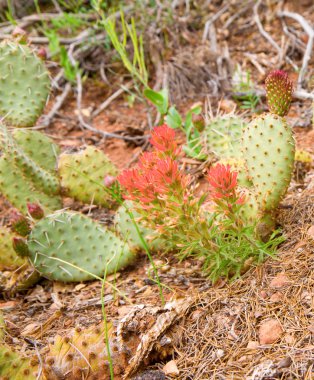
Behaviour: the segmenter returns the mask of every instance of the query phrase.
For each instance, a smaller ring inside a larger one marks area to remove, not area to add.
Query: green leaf
[[[168,107],[168,93],[167,89],[162,89],[161,91],[157,92],[147,87],[144,91],[144,96],[154,104],[161,115],[165,115],[167,113]]]
[[[168,111],[167,115],[166,116],[166,122],[168,126],[174,129],[180,128],[182,125],[182,119],[180,115],[174,106],[171,106]]]
[[[192,120],[192,118],[193,114],[198,115],[200,114],[202,110],[202,108],[201,104],[190,109],[186,116],[185,124],[185,128],[188,129],[193,125]]]

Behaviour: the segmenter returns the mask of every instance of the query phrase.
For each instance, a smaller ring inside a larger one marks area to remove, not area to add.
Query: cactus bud
[[[290,81],[287,73],[281,70],[275,70],[269,73],[265,81],[266,92],[266,96],[267,102],[270,112],[276,114],[280,116],[284,116],[288,113],[292,99],[292,95],[293,89],[292,82]]]
[[[29,251],[28,246],[24,238],[13,237],[12,244],[13,248],[18,255],[18,256],[23,257],[25,257],[29,255]]]
[[[21,236],[26,236],[30,233],[31,229],[28,221],[24,216],[16,211],[13,211],[11,215],[11,229],[14,233],[15,232]]]
[[[42,219],[44,216],[44,212],[43,210],[38,204],[34,203],[27,203],[27,208],[29,213],[31,217],[37,220]]]
[[[37,52],[37,56],[44,61],[47,59],[47,50],[43,47],[41,47]]]
[[[18,42],[23,44],[27,43],[27,35],[26,31],[21,28],[18,26],[16,26],[12,33],[12,37],[13,37],[18,40]]]
[[[107,187],[111,187],[114,183],[116,181],[116,177],[110,175],[106,175],[104,179],[104,186]]]

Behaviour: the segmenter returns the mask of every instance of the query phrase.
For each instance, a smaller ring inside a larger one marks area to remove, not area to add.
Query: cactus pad
[[[65,378],[69,380],[83,379],[110,379],[109,364],[105,338],[104,324],[102,323],[98,326],[92,326],[86,329],[75,328],[69,336],[65,337],[57,336],[53,345],[50,345],[50,351],[45,361],[44,374],[47,379]],[[113,326],[110,324],[107,331],[109,338],[112,359],[115,361],[114,368],[114,374],[117,375],[123,370],[118,368],[123,363],[115,360],[116,352],[118,348],[113,342]]]
[[[234,158],[236,159],[241,158],[241,141],[242,131],[245,125],[244,121],[240,117],[232,115],[226,115],[224,116],[219,116],[209,121],[203,133],[207,150],[211,153],[213,153],[219,158]]]
[[[107,207],[110,200],[110,196],[103,186],[104,179],[105,175],[117,176],[118,171],[106,155],[102,151],[90,146],[78,153],[72,154],[63,154],[60,156],[58,168],[62,187],[64,187],[68,195],[82,202],[90,204],[91,203]]]
[[[61,198],[56,194],[59,190],[59,184],[54,171],[56,164],[56,153],[58,149],[50,139],[38,132],[30,131],[19,131],[14,133],[15,140],[5,126],[0,125],[1,147],[4,153],[0,159],[0,191],[10,202],[14,206],[27,215],[27,202],[32,203],[38,203],[47,211],[55,210],[61,208]],[[33,145],[30,141],[36,144],[37,142],[41,146]],[[18,145],[21,140],[21,146]]]
[[[131,263],[135,257],[125,242],[120,239],[112,232],[104,228],[99,224],[89,218],[77,213],[65,212],[57,212],[39,221],[34,227],[28,238],[29,256],[32,263],[41,275],[52,280],[67,282],[76,282],[95,279],[95,276],[103,276],[105,272],[109,274],[121,269]]]
[[[24,259],[19,257],[15,252],[12,246],[12,241],[13,235],[8,229],[4,227],[0,227],[0,269],[1,271],[11,269],[9,270],[13,270],[18,268],[24,264],[25,264],[25,260]]]
[[[17,127],[28,127],[33,126],[40,115],[41,115],[49,94],[50,88],[50,83],[49,74],[42,60],[36,56],[32,50],[28,46],[9,41],[3,41],[0,45],[0,115],[5,118],[5,121]]]
[[[39,281],[40,277],[39,273],[31,266],[26,264],[17,270],[11,271],[6,271],[0,272],[0,291],[4,294],[6,294],[10,296],[18,292],[24,291],[30,288]]]
[[[54,143],[52,139],[38,131],[17,129],[13,131],[13,137],[17,145],[22,149],[26,156],[27,156],[35,162],[39,164],[42,168],[51,173],[55,173],[57,164],[57,158],[60,153],[60,149],[57,144]]]
[[[272,210],[276,208],[284,195],[290,183],[293,168],[295,145],[291,129],[288,127],[284,119],[278,116],[270,114],[263,114],[251,122],[245,130],[243,136],[243,153],[247,163],[247,168],[257,194],[257,198],[264,210]]]
[[[10,348],[3,344],[0,344],[0,378],[3,380],[36,380],[38,375],[38,358],[31,358],[23,357],[19,354],[15,352]]]
[[[128,213],[126,207],[131,211],[133,215],[138,227],[140,232],[147,243],[150,249],[155,250],[161,249],[162,243],[161,239],[154,239],[154,231],[148,229],[142,226],[138,220],[140,216],[134,209],[131,201],[125,201],[125,206],[121,205],[118,209],[116,213],[114,221],[116,230],[118,231],[122,238],[126,240],[131,248],[136,251],[139,250],[144,250],[144,246],[139,236],[135,226]]]
[[[246,164],[245,160],[240,158],[236,159],[234,158],[231,158],[227,159],[223,159],[218,161],[218,163],[225,165],[230,165],[232,171],[236,171],[238,174],[237,178],[237,182],[240,187],[246,187],[248,188],[252,186],[252,183],[247,173]]]

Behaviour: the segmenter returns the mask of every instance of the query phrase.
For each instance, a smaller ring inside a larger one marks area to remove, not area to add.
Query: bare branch
[[[278,53],[279,60],[280,62],[283,58],[283,54],[282,50],[279,46],[268,33],[264,29],[260,19],[258,11],[259,7],[261,4],[262,0],[258,0],[254,6],[253,8],[254,16],[254,20],[257,25],[258,28],[263,37],[276,49]],[[299,69],[289,57],[285,57],[285,59],[288,63],[292,65],[295,70]]]
[[[308,34],[309,38],[305,51],[302,64],[299,75],[297,85],[297,87],[299,90],[303,88],[302,87],[304,80],[305,75],[307,70],[309,61],[310,61],[313,50],[314,40],[314,29],[308,22],[304,17],[299,14],[291,12],[285,11],[283,11],[276,14],[280,17],[288,17],[293,19],[297,21],[302,27],[307,34]]]

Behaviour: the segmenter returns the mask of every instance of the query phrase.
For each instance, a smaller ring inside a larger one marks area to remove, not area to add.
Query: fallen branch
[[[98,115],[106,109],[111,103],[111,102],[117,98],[128,89],[131,87],[132,83],[131,81],[124,86],[120,88],[104,101],[92,114],[92,118],[93,118]]]
[[[309,38],[305,51],[302,63],[302,66],[300,70],[297,85],[298,90],[302,89],[302,87],[304,80],[305,74],[307,70],[309,61],[310,61],[313,50],[314,38],[314,29],[308,22],[304,17],[299,14],[291,12],[285,11],[284,11],[276,13],[280,17],[288,17],[293,19],[297,21],[302,27],[307,34],[308,34]]]
[[[283,57],[283,53],[281,48],[279,46],[268,33],[264,29],[259,16],[258,10],[262,0],[258,0],[256,4],[255,4],[253,8],[254,16],[254,20],[262,36],[277,50],[278,54],[279,61],[282,61]],[[285,59],[288,63],[292,65],[295,70],[299,69],[298,68],[290,58],[286,56]]]
[[[68,81],[65,86],[63,91],[62,94],[57,97],[55,102],[50,112],[46,115],[45,115],[42,123],[43,127],[48,127],[50,124],[55,115],[59,110],[62,106],[64,102],[68,96],[71,90],[71,85]]]

